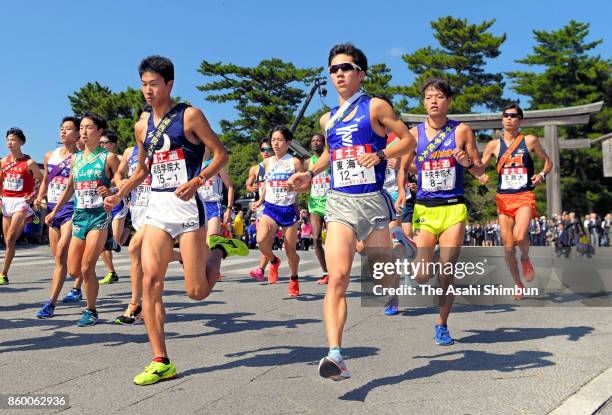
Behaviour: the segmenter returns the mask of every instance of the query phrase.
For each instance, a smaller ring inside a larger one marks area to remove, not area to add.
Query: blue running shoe
[[[437,345],[448,346],[454,344],[454,341],[450,334],[448,330],[447,325],[435,325],[435,334],[434,338]]]
[[[398,314],[399,312],[399,303],[397,298],[389,298],[389,299],[385,306],[384,307],[384,314],[386,315],[393,316]]]
[[[81,316],[80,320],[77,322],[77,326],[82,327],[95,325],[98,319],[98,313],[87,309],[83,312],[82,318]]]
[[[64,303],[79,302],[82,300],[82,294],[81,290],[78,290],[74,288],[70,290],[70,291],[62,300]]]
[[[53,317],[54,313],[54,309],[55,307],[52,302],[51,299],[44,304],[36,314],[36,317],[40,319],[49,318]]]

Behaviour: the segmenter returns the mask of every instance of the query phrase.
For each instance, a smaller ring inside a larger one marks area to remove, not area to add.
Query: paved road
[[[381,308],[361,307],[358,282],[349,287],[349,317],[344,335],[345,355],[354,377],[341,383],[319,379],[315,365],[326,352],[322,315],[323,288],[315,283],[319,270],[312,251],[301,253],[303,263],[301,295],[297,300],[287,297],[287,277],[274,286],[251,281],[244,275],[258,261],[256,252],[245,258],[230,258],[223,266],[225,278],[206,301],[196,302],[185,297],[180,265],[171,266],[166,285],[167,335],[169,352],[181,375],[178,379],[147,387],[136,387],[130,381],[151,359],[144,326],[117,326],[110,323],[123,311],[130,294],[127,257],[122,253],[115,258],[121,282],[100,288],[100,324],[87,328],[75,327],[81,307],[58,305],[54,319],[40,321],[33,316],[48,294],[52,262],[46,246],[19,250],[11,272],[11,285],[0,287],[0,369],[3,393],[69,394],[70,406],[64,413],[135,413],[142,414],[229,413],[456,414],[545,414],[560,406],[595,378],[612,392],[612,383],[596,377],[612,366],[612,309],[599,307],[517,307],[511,304],[497,307],[456,306],[449,326],[458,343],[445,349],[432,343],[435,308],[411,308],[394,317],[383,316]],[[580,404],[576,413],[591,413],[590,406]],[[46,413],[50,411],[12,411],[16,413]],[[280,275],[288,275],[284,264]]]

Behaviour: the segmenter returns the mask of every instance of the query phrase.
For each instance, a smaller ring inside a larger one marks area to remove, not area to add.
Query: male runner
[[[385,172],[385,159],[399,156],[414,149],[415,141],[402,121],[398,119],[391,106],[382,99],[371,98],[360,91],[367,69],[367,58],[361,50],[350,44],[341,44],[333,47],[328,56],[329,73],[339,96],[339,105],[321,117],[320,124],[327,137],[327,145],[317,163],[309,167],[309,171],[295,174],[288,183],[296,189],[305,189],[314,177],[331,166],[332,172],[330,190],[327,195],[326,211],[327,215],[326,257],[329,274],[329,280],[324,300],[324,316],[327,336],[330,348],[328,355],[320,360],[319,373],[322,377],[340,380],[351,377],[341,353],[342,335],[347,314],[346,295],[357,240],[363,241],[366,248],[378,250],[377,259],[390,261],[391,242],[388,225],[395,215],[390,196],[382,189]],[[400,140],[393,148],[385,149],[387,128],[395,133]]]
[[[496,199],[497,208],[504,247],[505,259],[516,286],[522,289],[523,285],[520,278],[518,265],[515,253],[515,245],[518,245],[521,252],[521,261],[523,277],[527,282],[533,281],[534,275],[533,266],[529,258],[529,242],[528,235],[530,220],[538,217],[533,188],[543,182],[547,174],[552,168],[552,163],[536,136],[521,134],[519,130],[523,112],[519,105],[513,104],[503,109],[502,116],[502,123],[504,131],[503,138],[498,139],[488,142],[483,154],[482,162],[486,166],[493,156],[497,159],[497,169],[498,181]],[[535,174],[532,152],[544,161],[544,168],[540,173]],[[483,174],[480,178],[481,184],[485,185],[488,181],[488,174]],[[523,298],[522,292],[518,290],[513,299],[519,300]]]
[[[103,208],[103,198],[110,194],[110,181],[117,169],[119,162],[116,156],[99,146],[99,142],[107,125],[106,120],[95,113],[87,112],[83,115],[80,125],[80,134],[85,143],[85,150],[76,154],[71,163],[71,172],[66,189],[62,194],[54,207],[44,220],[49,226],[74,193],[75,206],[73,218],[72,233],[68,254],[68,274],[83,278],[85,288],[87,307],[77,324],[81,327],[95,325],[98,319],[96,304],[99,286],[95,271],[95,266],[101,253],[107,238],[110,224],[110,216]]]
[[[70,164],[76,152],[76,142],[79,138],[80,121],[77,117],[68,116],[63,118],[60,129],[60,139],[62,146],[46,154],[44,160],[43,178],[34,207],[39,208],[44,202],[45,196],[47,201],[47,213],[52,210],[66,188],[70,174]],[[74,208],[74,201],[69,201],[62,208],[55,217],[48,228],[49,241],[52,254],[55,260],[55,265],[51,285],[51,297],[35,315],[39,318],[49,318],[53,316],[56,302],[66,279],[67,271],[67,257],[72,231],[72,219]],[[82,298],[81,286],[83,279],[76,279],[70,292],[63,298],[63,302],[79,302]]]
[[[4,285],[9,283],[8,273],[15,254],[16,242],[23,230],[26,220],[35,214],[30,205],[36,196],[35,189],[35,181],[40,183],[42,175],[35,161],[28,155],[22,153],[21,148],[26,143],[26,138],[22,130],[18,128],[10,128],[6,134],[6,143],[10,153],[0,164],[0,182],[2,186],[2,222],[5,246],[5,253],[2,270],[0,274],[0,285]]]
[[[109,238],[112,242],[105,244],[105,248],[102,253],[102,258],[109,272],[100,280],[100,284],[111,284],[120,280],[114,268],[111,246],[115,245],[120,246],[124,243],[128,235],[123,236],[124,232],[125,223],[129,208],[126,200],[122,200],[112,211],[112,220],[109,234]],[[100,146],[111,153],[116,154],[116,149],[118,141],[118,136],[113,130],[106,130],[100,140]],[[123,159],[118,156],[119,162]]]
[[[143,302],[142,306],[146,327],[154,358],[144,371],[134,378],[136,385],[147,385],[176,377],[176,366],[169,360],[165,343],[164,328],[165,314],[162,296],[166,270],[173,253],[174,239],[178,238],[184,268],[186,290],[189,297],[196,300],[202,300],[210,294],[217,279],[222,258],[228,255],[248,255],[248,247],[240,241],[214,235],[206,242],[205,209],[195,194],[197,190],[209,177],[213,177],[227,161],[227,155],[221,142],[210,127],[203,113],[198,109],[182,104],[175,105],[170,95],[174,82],[174,66],[169,59],[159,56],[151,56],[144,59],[139,66],[142,93],[153,110],[148,120],[146,137],[137,136],[138,165],[132,177],[125,182],[116,195],[110,196],[105,200],[105,207],[109,210],[146,178],[149,162],[151,175],[151,192],[145,218],[142,240],[141,257],[143,272]],[[205,147],[213,154],[213,160],[207,168],[201,171]]]
[[[270,270],[267,281],[271,284],[277,283],[280,264],[280,258],[274,255],[272,248],[278,229],[282,229],[284,237],[284,245],[291,273],[288,292],[291,297],[299,296],[298,268],[299,264],[299,257],[296,250],[298,211],[296,204],[297,193],[288,189],[287,180],[296,172],[303,172],[302,162],[288,153],[289,147],[293,137],[292,131],[285,126],[278,126],[272,131],[271,140],[274,155],[264,161],[265,173],[265,186],[261,188],[259,200],[253,204],[252,208],[255,212],[263,204],[263,210],[257,230],[257,240],[261,254],[270,261]],[[260,263],[261,275],[263,280],[263,268],[264,264]]]
[[[250,167],[248,177],[246,181],[246,187],[247,191],[254,194],[255,201],[259,200],[261,187],[265,185],[265,169],[263,161]],[[257,280],[264,280],[265,267],[268,265],[268,260],[264,255],[260,254],[260,267],[255,268],[250,271],[250,276]],[[259,149],[260,147],[260,154],[263,160],[271,156],[273,152],[269,137],[265,137],[260,140]],[[260,207],[257,211],[253,212],[256,220],[260,219],[263,207]]]
[[[463,193],[463,170],[467,170],[477,177],[484,172],[471,128],[465,124],[448,119],[447,115],[452,99],[452,89],[446,81],[440,78],[430,78],[423,83],[421,90],[423,97],[423,104],[427,114],[426,122],[419,124],[411,129],[411,133],[418,136],[416,153],[417,185],[417,195],[413,218],[413,224],[418,251],[416,261],[428,264],[433,260],[435,247],[438,242],[440,246],[440,261],[442,271],[439,276],[440,287],[446,293],[454,278],[446,264],[454,264],[458,257],[462,243],[467,219],[467,209]],[[440,313],[435,329],[435,342],[439,345],[450,345],[454,342],[448,330],[447,323],[454,298],[452,294],[439,295]],[[421,272],[416,275],[417,282],[423,284],[431,278],[427,273],[431,266],[420,267]],[[401,206],[406,201],[398,199]]]
[[[315,253],[323,271],[322,277],[318,280],[318,284],[323,285],[328,283],[329,278],[321,235],[324,225],[326,201],[326,195],[329,190],[330,184],[330,170],[326,169],[313,178],[308,201],[308,208],[310,220],[312,227],[312,237]],[[323,153],[325,146],[325,136],[321,134],[314,134],[311,139],[311,149],[313,154],[309,159],[305,161],[305,169],[308,170],[310,165],[314,166]]]

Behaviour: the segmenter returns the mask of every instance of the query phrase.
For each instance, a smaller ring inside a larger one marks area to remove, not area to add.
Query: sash
[[[97,147],[90,153],[85,157],[82,156],[81,159],[76,162],[73,167],[73,170],[76,174],[83,167],[88,164],[92,162],[100,153],[104,151],[105,150],[101,147]]]
[[[519,134],[508,147],[505,152],[498,160],[496,168],[498,174],[499,174],[504,165],[507,160],[518,146],[519,146],[524,139],[524,135],[523,134]],[[503,140],[503,137],[502,139],[499,140]]]
[[[325,133],[327,137],[328,131],[334,127],[339,121],[345,118],[354,110],[357,105],[359,100],[365,94],[361,91],[359,91],[356,93],[343,103],[343,104],[331,118],[327,122],[325,128]]]
[[[157,144],[172,122],[178,115],[179,111],[189,106],[189,105],[183,103],[179,103],[167,112],[156,128],[154,133],[149,144],[149,148],[147,152],[147,159],[149,162],[149,167],[152,162],[154,152]]]
[[[5,168],[0,169],[0,183],[3,182],[4,177],[7,171],[11,169],[19,163],[30,159],[30,155],[24,155],[20,158],[12,161],[9,165],[4,167]]]
[[[425,161],[429,156],[432,153],[438,150],[448,135],[452,133],[456,128],[460,124],[458,123],[452,127],[448,124],[450,124],[450,120],[448,120],[446,126],[441,129],[438,133],[429,143],[421,153],[417,157],[417,161],[421,162]]]
[[[48,183],[52,182],[55,177],[67,166],[69,165],[72,158],[72,154],[71,154],[63,160],[51,170],[48,174]]]

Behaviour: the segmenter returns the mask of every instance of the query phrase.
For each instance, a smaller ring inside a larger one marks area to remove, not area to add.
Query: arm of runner
[[[128,160],[130,159],[133,152],[133,146],[125,150],[113,178],[115,184],[119,189],[125,184],[128,171]]]
[[[296,172],[290,177],[287,183],[291,191],[304,192],[308,191],[313,177],[329,168],[330,166],[330,156],[328,143],[326,139],[325,148],[321,156],[314,165],[309,167],[305,172]],[[325,135],[326,130],[325,127],[330,117],[329,111],[320,118],[320,125],[321,129]]]
[[[29,159],[27,162],[28,169],[33,176],[36,183],[40,186],[43,176],[37,163],[33,159]],[[26,198],[27,203],[32,203],[36,197],[38,193],[36,188],[31,195]]]
[[[227,198],[227,208],[224,214],[224,223],[230,223],[231,213],[232,207],[234,203],[235,195],[235,188],[234,184],[225,167],[220,170],[219,175],[226,188],[228,189]]]
[[[489,163],[494,153],[495,147],[495,143],[496,139],[488,142],[483,153],[481,161],[485,168],[485,172],[478,178],[480,183],[485,186],[488,183],[489,177],[486,171],[486,167]]]
[[[41,204],[46,196],[48,188],[48,161],[52,152],[48,152],[44,157],[43,168],[44,166],[42,180],[40,185],[37,197],[34,203],[35,208],[38,209],[40,208]]]
[[[473,164],[469,171],[474,177],[479,178],[484,172],[486,167],[482,164],[472,129],[466,123],[461,123],[456,130],[456,136],[459,140],[456,147],[453,151],[453,155],[457,161],[465,168]]]
[[[409,165],[410,167],[408,154],[406,154],[401,156],[400,161],[400,165],[397,176],[398,196],[395,204],[395,208],[397,212],[401,212],[405,206],[407,181],[406,179],[408,175]]]
[[[74,163],[74,157],[70,164],[70,173],[66,188],[60,197],[52,211],[47,214],[45,218],[45,224],[50,225],[52,220],[56,214],[67,201],[73,196],[74,192],[74,183],[73,176],[72,172]]]
[[[256,165],[251,167],[249,170],[248,177],[246,181],[246,188],[247,192],[256,192],[258,188],[254,185],[256,180],[258,165]]]
[[[116,173],[120,162],[118,156],[110,152],[106,159],[105,168],[105,173],[108,179],[112,179]],[[104,198],[105,198],[114,194],[113,190],[105,186],[98,186],[97,193]]]
[[[259,199],[252,204],[250,209],[254,212],[262,205],[265,199],[266,190],[266,186],[264,182],[260,189],[259,194]],[[271,159],[267,159],[263,161],[266,173],[269,166],[268,165],[268,161]]]
[[[527,142],[528,148],[531,151],[535,152],[538,158],[544,160],[544,165],[543,170],[532,178],[531,179],[534,185],[537,185],[544,181],[545,177],[549,173],[553,166],[552,162],[543,148],[539,140],[536,136],[530,135],[525,138]]]
[[[176,189],[174,193],[181,199],[186,201],[192,198],[196,191],[202,184],[202,182],[215,175],[227,164],[228,156],[221,141],[211,128],[207,120],[202,111],[196,108],[190,107],[184,111],[184,123],[186,133],[190,133],[199,139],[213,155],[212,161],[200,174]]]

